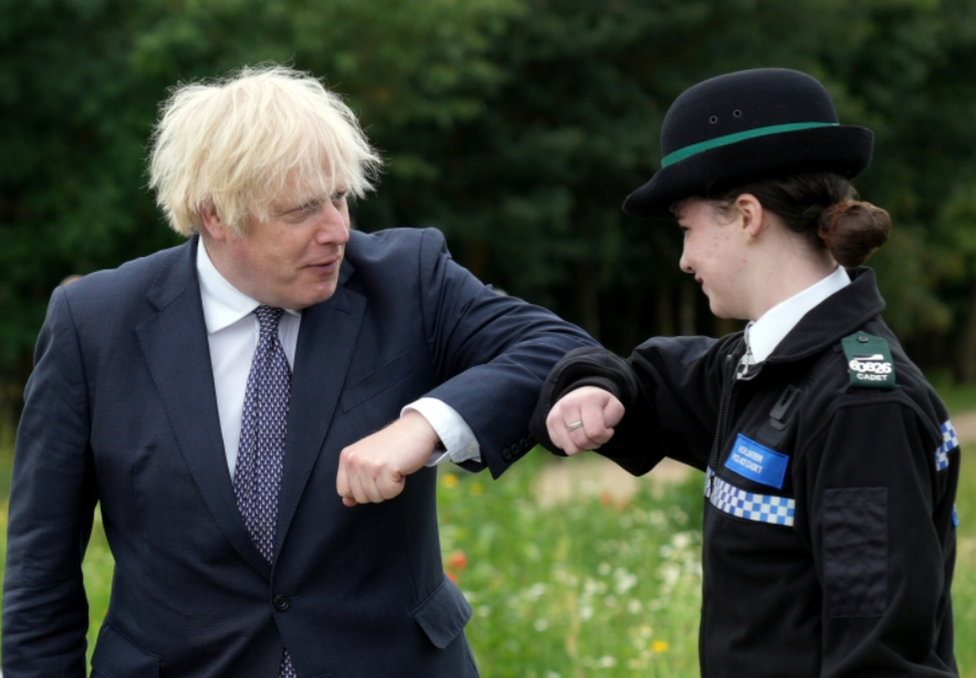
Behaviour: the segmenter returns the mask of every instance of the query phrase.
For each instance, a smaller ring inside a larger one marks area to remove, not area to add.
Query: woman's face
[[[694,276],[709,300],[711,310],[716,316],[724,318],[749,319],[747,299],[748,281],[746,239],[742,226],[742,218],[735,213],[723,214],[710,201],[694,197],[679,202],[673,211],[684,234],[683,252],[679,263],[681,270]]]

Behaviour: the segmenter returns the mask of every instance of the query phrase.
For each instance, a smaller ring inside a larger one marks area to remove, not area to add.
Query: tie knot
[[[279,322],[285,309],[272,307],[265,305],[260,305],[253,311],[259,320],[260,330],[262,334],[268,332],[277,331]]]

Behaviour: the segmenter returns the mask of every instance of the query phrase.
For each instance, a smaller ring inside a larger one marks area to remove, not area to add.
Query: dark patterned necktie
[[[284,310],[261,305],[254,312],[260,322],[259,337],[246,386],[239,449],[233,482],[236,501],[249,533],[258,549],[268,562],[272,562],[277,516],[278,500],[282,476],[291,380],[291,371],[279,339],[278,326]],[[286,649],[279,672],[280,678],[298,678]]]

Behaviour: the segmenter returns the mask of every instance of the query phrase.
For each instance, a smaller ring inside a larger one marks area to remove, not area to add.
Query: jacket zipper
[[[722,389],[720,398],[718,420],[706,475],[707,479],[706,497],[711,497],[714,479],[718,466],[718,461],[727,436],[728,420],[731,401],[732,389],[735,382],[734,373],[736,364],[732,354],[728,354],[725,359]],[[707,669],[704,661],[706,649],[704,645],[705,640],[704,633],[699,633],[699,655],[702,659],[701,665],[702,673],[702,678],[705,678]],[[704,600],[702,603],[701,628],[705,628],[707,611]],[[711,499],[705,499],[706,504]]]
[[[720,455],[728,435],[728,422],[732,391],[735,382],[734,375],[735,364],[733,354],[726,355],[722,390],[720,399],[718,420],[709,462],[709,466],[713,471],[717,470]]]

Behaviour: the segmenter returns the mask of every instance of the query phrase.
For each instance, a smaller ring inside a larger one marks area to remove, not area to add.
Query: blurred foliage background
[[[146,187],[145,153],[158,105],[176,82],[218,76],[243,65],[274,59],[317,74],[348,100],[388,163],[378,192],[354,207],[358,229],[437,226],[447,234],[455,257],[484,280],[574,320],[620,354],[651,334],[722,333],[736,327],[713,319],[693,280],[678,271],[679,229],[634,221],[619,210],[624,197],[658,169],[660,123],[670,103],[685,88],[704,78],[742,68],[779,65],[808,71],[829,87],[843,122],[869,125],[876,133],[875,161],[856,183],[863,197],[890,210],[896,228],[887,247],[872,260],[889,307],[885,315],[920,364],[964,382],[976,380],[976,86],[976,0],[354,0],[0,0],[0,404],[9,437],[50,292],[64,276],[109,267],[178,242],[163,222]]]
[[[436,226],[446,232],[455,257],[488,283],[559,312],[623,355],[651,334],[725,333],[737,325],[712,319],[705,297],[677,265],[681,245],[678,228],[634,221],[619,210],[624,198],[658,169],[660,124],[673,99],[694,82],[729,71],[760,66],[793,67],[813,74],[829,88],[843,122],[869,126],[876,132],[875,162],[855,183],[864,198],[890,210],[895,227],[888,245],[871,260],[889,305],[885,315],[912,355],[942,386],[976,381],[976,0],[264,0],[0,0],[0,458],[0,494],[4,495],[14,428],[36,338],[52,289],[66,276],[105,268],[180,242],[162,220],[146,187],[145,154],[158,106],[177,82],[217,77],[242,65],[274,60],[314,73],[347,99],[388,163],[378,191],[354,207],[357,229]],[[516,516],[485,508],[486,495],[468,505],[442,489],[445,549],[472,559],[461,581],[479,611],[472,636],[492,647],[481,659],[512,656],[515,667],[531,663],[511,618],[480,614],[492,606],[508,615],[530,607],[526,623],[562,642],[579,630],[540,627],[539,583],[522,590],[492,569],[491,523],[471,516],[504,516],[502,532],[537,518],[509,496],[523,496],[531,466],[494,490]],[[581,599],[562,584],[618,586],[621,569],[572,555],[574,573],[556,569],[545,598],[559,606]],[[580,506],[596,533],[573,527],[543,530],[533,523],[526,538],[511,538],[512,549],[541,535],[581,535],[579,553],[590,553],[594,534],[612,540],[588,503]],[[972,611],[973,534],[967,531],[956,585],[962,612]],[[107,590],[111,558],[98,538],[88,580]],[[546,567],[529,564],[507,556],[499,560],[546,582]],[[678,641],[655,648],[650,632],[630,639],[676,656]],[[968,493],[961,492],[960,515],[972,516]],[[525,634],[545,658],[552,648]],[[541,550],[563,556],[563,542]],[[975,647],[964,632],[956,647]],[[958,633],[973,628],[959,616]],[[972,652],[959,658],[972,670]]]

